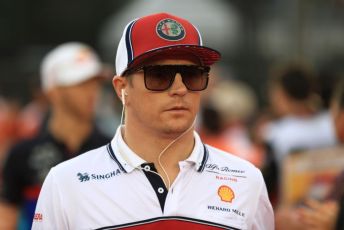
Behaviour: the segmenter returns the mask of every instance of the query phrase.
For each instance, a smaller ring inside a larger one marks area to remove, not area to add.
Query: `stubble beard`
[[[191,121],[186,121],[181,124],[180,124],[181,122],[171,120],[166,124],[162,126],[161,131],[163,134],[164,135],[175,138],[187,131],[193,124],[193,122]]]
[[[140,127],[147,132],[151,133],[158,137],[158,136],[169,139],[174,139],[181,135],[193,125],[194,121],[191,117],[167,117],[165,116],[161,117],[157,117],[154,119],[150,118],[150,116],[139,116],[140,113],[131,112],[130,114],[126,113],[127,117],[125,123],[127,125]]]

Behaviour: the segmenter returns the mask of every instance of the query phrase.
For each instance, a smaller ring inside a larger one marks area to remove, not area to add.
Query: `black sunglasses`
[[[143,70],[144,74],[144,80],[145,86],[148,90],[155,91],[164,91],[170,88],[174,81],[176,74],[178,73],[182,76],[182,81],[187,89],[191,91],[201,91],[207,88],[210,68],[209,66],[185,65],[152,65],[150,66],[144,66],[134,69],[129,69],[123,74],[124,76],[130,74]]]

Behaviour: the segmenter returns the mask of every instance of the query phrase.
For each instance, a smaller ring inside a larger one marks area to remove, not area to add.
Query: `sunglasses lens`
[[[195,91],[200,91],[206,88],[208,83],[208,79],[209,67],[196,66],[188,65],[158,65],[154,66],[144,66],[144,78],[145,84],[147,89],[155,91],[163,91],[168,89],[172,84],[177,73],[180,73],[182,77],[182,80],[188,90]]]
[[[171,69],[166,67],[167,66],[146,66],[144,70],[144,75],[146,88],[150,90],[157,91],[163,91],[169,88],[171,84],[174,77],[173,69],[171,72]]]
[[[208,79],[208,71],[202,67],[196,66],[185,66],[180,70],[183,80],[183,82],[188,89],[194,91],[199,91],[203,90],[207,87]]]

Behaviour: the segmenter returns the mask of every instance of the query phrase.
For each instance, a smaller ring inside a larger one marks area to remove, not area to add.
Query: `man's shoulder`
[[[79,186],[87,185],[92,187],[95,184],[91,183],[85,183],[83,182],[100,181],[109,180],[114,177],[116,177],[123,174],[123,172],[111,157],[109,152],[108,145],[105,145],[98,148],[89,151],[70,159],[59,164],[52,168],[49,173],[48,177],[56,183],[62,190],[67,191],[71,188],[76,188]]]
[[[233,154],[222,150],[217,148],[210,145],[206,145],[207,148],[211,157],[216,160],[227,162],[234,162],[247,167],[255,167],[252,163]]]

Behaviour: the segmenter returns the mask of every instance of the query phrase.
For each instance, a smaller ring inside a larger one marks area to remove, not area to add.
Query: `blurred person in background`
[[[344,230],[344,169],[338,176],[332,189],[328,195],[327,199],[323,202],[314,200],[310,200],[307,202],[308,208],[302,208],[299,210],[300,220],[304,226],[304,229],[333,230]],[[342,79],[337,86],[332,100],[331,107],[331,111],[332,117],[335,127],[336,134],[337,138],[342,145],[344,144],[344,80]]]
[[[254,144],[250,138],[249,129],[247,126],[250,119],[253,115],[257,106],[256,98],[252,89],[244,83],[236,80],[218,80],[208,94],[206,100],[201,109],[201,123],[199,128],[201,139],[206,143],[247,160],[254,164],[256,167],[261,168],[263,163],[263,150]]]
[[[276,167],[276,170],[269,170],[276,172],[274,179],[278,182],[269,182],[277,188],[270,188],[270,192],[276,193],[269,195],[275,197],[276,203],[278,203],[280,169],[282,167],[284,158],[289,154],[293,152],[332,146],[336,143],[335,133],[329,112],[322,110],[320,97],[316,93],[316,83],[312,71],[306,67],[300,64],[290,64],[273,72],[269,80],[268,87],[269,99],[272,112],[272,119],[261,125],[261,132],[262,138],[266,144],[267,153],[272,159],[270,162],[270,168]]]
[[[264,133],[265,141],[270,145],[279,165],[286,155],[295,151],[313,149],[323,147],[333,146],[336,142],[333,125],[329,113],[321,111],[321,102],[320,98],[316,93],[316,83],[312,72],[302,65],[294,65],[292,64],[274,73],[270,79],[269,86],[269,99],[271,104],[271,108],[276,117],[271,123],[267,124]]]
[[[16,141],[18,137],[17,132],[17,125],[18,121],[17,119],[20,113],[20,107],[19,102],[13,99],[8,98],[4,97],[0,97],[0,162],[3,162],[4,155],[6,155],[6,153],[12,144]]]
[[[32,97],[29,102],[25,105],[21,105],[18,99],[4,97],[0,97],[0,163],[1,161],[0,170],[1,173],[3,158],[11,146],[17,142],[23,139],[31,138],[36,135],[39,130],[42,123],[45,119],[47,110],[47,103],[46,98],[43,94],[38,83],[37,85],[37,80],[33,80],[29,86]],[[1,175],[0,178],[1,181]]]
[[[46,55],[42,62],[41,69],[41,80],[43,90],[50,104],[50,114],[45,127],[33,138],[18,143],[9,151],[3,170],[3,185],[1,191],[0,214],[0,229],[30,229],[39,193],[43,182],[50,168],[63,161],[71,158],[81,153],[108,143],[110,139],[98,131],[93,122],[96,102],[102,76],[102,65],[99,59],[92,49],[83,43],[72,42],[60,45]]]
[[[295,230],[344,230],[344,168],[343,171],[338,175],[332,188],[327,196],[324,200],[317,200],[309,198],[309,199],[305,201],[304,206],[284,209],[278,211],[276,215],[276,228],[280,230],[288,229]],[[337,85],[331,104],[331,113],[335,128],[337,138],[342,145],[344,144],[344,79]]]
[[[44,127],[47,118],[48,112],[48,104],[46,96],[42,90],[40,86],[39,77],[30,75],[29,77],[31,78],[29,84],[30,95],[31,97],[30,101],[22,107],[18,116],[17,120],[17,127],[16,131],[18,140],[24,139],[28,139],[34,137],[40,131],[42,124]]]

